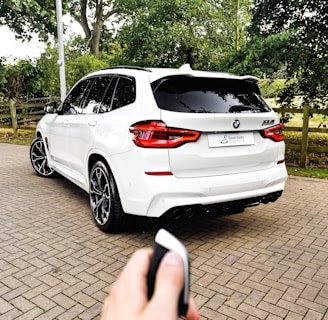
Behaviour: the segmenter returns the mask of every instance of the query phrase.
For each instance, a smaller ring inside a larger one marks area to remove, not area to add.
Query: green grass
[[[328,179],[328,169],[314,168],[305,168],[307,169],[296,167],[287,167],[288,174],[291,175],[307,177],[324,179]]]
[[[13,130],[10,128],[0,128],[0,142],[3,143],[8,143],[24,145],[30,145],[35,137],[35,128],[23,128],[18,130],[18,137],[16,138],[14,137]]]
[[[309,119],[309,127],[312,128],[328,128],[328,116],[326,116],[319,114],[313,114]],[[296,113],[294,114],[290,113],[290,119],[285,125],[285,126],[290,127],[302,127],[303,125],[303,114],[302,112],[300,113]],[[280,106],[276,103],[274,98],[267,98],[266,101],[269,105],[270,107],[275,108],[279,108]],[[282,115],[278,113],[279,117],[280,116]]]

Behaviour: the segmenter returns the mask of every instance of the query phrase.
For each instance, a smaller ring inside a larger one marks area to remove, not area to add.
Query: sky
[[[46,44],[38,40],[38,36],[36,34],[32,35],[32,40],[28,42],[15,39],[15,35],[10,30],[7,26],[0,26],[0,37],[1,41],[0,48],[0,57],[5,57],[7,62],[12,63],[16,58],[20,59],[33,58],[39,58],[41,53],[45,50]],[[64,34],[64,41],[70,36],[72,32],[76,34],[83,34],[80,25],[76,22],[72,22],[69,16],[63,16],[63,21],[67,26],[66,38]]]
[[[15,39],[15,35],[11,32],[7,26],[0,26],[0,37],[1,41],[0,50],[0,57],[4,57],[11,62],[16,58],[20,58],[22,59],[30,57],[31,58],[38,58],[45,47],[44,43],[38,41],[38,36],[34,35],[31,41],[27,43],[27,41],[23,42],[20,40]]]

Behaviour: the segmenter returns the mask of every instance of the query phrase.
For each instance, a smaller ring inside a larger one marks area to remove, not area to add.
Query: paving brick
[[[284,293],[283,291],[272,288],[265,296],[263,300],[269,303],[276,305],[277,303]]]
[[[286,300],[291,302],[295,302],[299,297],[302,292],[302,290],[297,288],[289,287],[285,293],[282,298]]]
[[[225,315],[219,312],[209,308],[203,307],[200,308],[200,313],[202,316],[202,320],[203,318],[206,320],[206,319],[211,320],[225,320],[230,319]]]
[[[225,295],[216,293],[215,295],[206,302],[205,306],[211,309],[216,310],[224,304],[222,303],[225,303],[227,299],[227,295],[226,297]]]
[[[98,303],[90,307],[78,316],[83,320],[93,320],[98,318],[100,319],[99,313],[100,315],[102,310],[102,304],[100,303]]]
[[[299,298],[296,302],[298,304],[309,309],[310,310],[316,311],[322,313],[320,314],[325,314],[325,313],[327,310],[327,305],[324,305],[313,302],[303,298]]]
[[[45,310],[45,311],[53,308],[56,306],[55,302],[44,296],[40,294],[32,299],[31,300],[34,304],[43,310]]]
[[[288,313],[288,309],[283,308],[273,304],[265,302],[266,301],[261,301],[258,306],[259,309],[266,311],[272,315],[274,315],[278,316],[282,318],[286,317],[287,313]]]
[[[66,311],[60,315],[60,319],[63,320],[72,320],[78,317],[81,313],[85,312],[86,308],[84,306],[77,304],[76,305]]]
[[[191,264],[191,291],[198,305],[202,319],[219,320],[243,319],[328,320],[328,197],[328,181],[290,176],[283,195],[277,202],[246,209],[241,215],[221,216],[219,212],[204,216],[200,215],[191,220],[165,222],[164,226],[178,236],[189,248]],[[92,221],[87,194],[63,178],[44,179],[36,175],[30,165],[28,147],[0,143],[0,320],[19,319],[48,320],[99,320],[103,301],[107,295],[109,288],[119,274],[132,253],[138,248],[152,246],[155,233],[161,223],[142,222],[140,229],[120,234],[104,234],[97,229]]]
[[[308,309],[308,308],[292,302],[282,299],[280,299],[277,304],[277,306],[279,306],[285,309],[293,312],[303,316],[307,313]]]
[[[323,314],[317,312],[312,310],[309,310],[305,317],[304,316],[304,320],[322,320],[323,316]]]
[[[230,307],[226,305],[224,305],[219,308],[220,313],[221,313],[227,316],[232,319],[241,320],[242,320],[247,318],[248,314],[244,312],[238,310]]]
[[[36,305],[25,298],[21,296],[20,296],[11,300],[11,304],[16,307],[16,308],[24,313],[25,313],[30,310],[34,308],[35,306]]]
[[[10,320],[17,319],[21,314],[22,316],[22,312],[17,309],[12,309],[6,313],[2,315],[0,313],[0,320]]]
[[[13,305],[9,303],[5,300],[0,297],[0,315],[5,313],[14,308],[14,306]]]
[[[302,315],[289,311],[285,319],[286,320],[302,320],[304,317]]]
[[[35,318],[35,320],[45,320],[60,319],[60,315],[65,312],[65,309],[59,306],[55,306],[55,307],[49,310],[44,310],[44,312],[42,314]]]
[[[43,313],[43,312],[44,311],[37,307],[34,308],[30,310],[25,312],[18,317],[14,319],[18,320],[33,320],[38,316]]]
[[[250,314],[255,319],[267,319],[267,317],[269,313],[251,305],[244,303],[240,305],[238,309],[246,314]],[[250,317],[246,318],[249,319],[249,318]]]

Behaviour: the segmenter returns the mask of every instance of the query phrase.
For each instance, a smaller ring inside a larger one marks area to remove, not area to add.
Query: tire
[[[31,145],[30,150],[30,158],[33,169],[35,170],[37,174],[43,177],[51,177],[56,173],[53,169],[49,167],[47,157],[45,150],[44,142],[42,138],[39,137],[34,139]]]
[[[102,161],[97,161],[93,166],[90,172],[89,183],[89,190],[90,204],[94,220],[99,229],[105,232],[110,232],[115,233],[124,230],[127,218],[125,213],[123,211],[119,195],[115,181],[110,171]]]

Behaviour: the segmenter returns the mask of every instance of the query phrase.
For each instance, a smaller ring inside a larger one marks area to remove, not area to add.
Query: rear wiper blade
[[[231,113],[248,112],[257,112],[261,110],[258,108],[247,105],[239,104],[241,105],[234,105],[229,108],[229,112]]]

